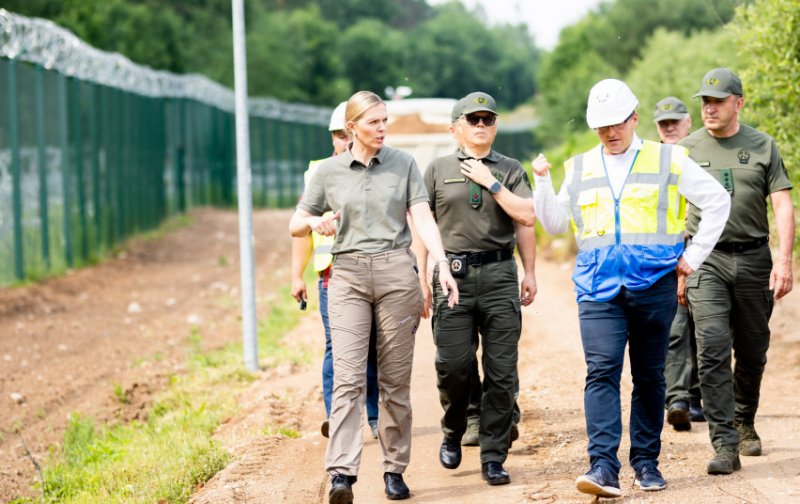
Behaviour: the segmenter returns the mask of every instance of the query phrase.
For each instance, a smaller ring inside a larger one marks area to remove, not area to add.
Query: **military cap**
[[[654,113],[654,122],[657,123],[666,120],[683,120],[689,112],[686,106],[682,101],[675,97],[669,96],[657,102]]]
[[[705,96],[723,99],[731,95],[743,96],[741,79],[728,68],[715,68],[704,75],[701,85],[701,89],[694,95],[695,98]]]
[[[452,122],[456,121],[463,115],[481,111],[485,111],[497,115],[496,103],[494,99],[486,93],[480,92],[473,92],[458,100],[455,104],[452,111],[451,118]]]

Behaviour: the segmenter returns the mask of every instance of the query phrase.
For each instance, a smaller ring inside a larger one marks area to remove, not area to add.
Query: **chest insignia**
[[[745,149],[743,148],[738,150],[738,157],[740,164],[748,164],[750,157],[750,153]]]
[[[449,178],[444,180],[444,183],[447,184],[460,183],[464,183],[466,182],[466,178],[462,177],[460,178]]]

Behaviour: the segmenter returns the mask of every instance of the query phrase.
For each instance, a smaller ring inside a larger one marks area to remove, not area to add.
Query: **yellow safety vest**
[[[335,240],[335,236],[324,236],[312,231],[313,252],[314,256],[313,260],[314,270],[317,272],[323,271],[331,265],[333,257],[330,252]],[[323,160],[310,161],[308,168],[304,174],[304,183],[307,186],[311,179],[316,168],[321,164]],[[324,216],[332,215],[332,212],[327,212]]]
[[[644,290],[675,267],[684,247],[686,202],[677,190],[687,152],[685,148],[673,145],[644,141],[634,160],[618,198],[614,197],[606,172],[602,155],[602,146],[568,160],[565,165],[573,227],[579,250],[573,277],[579,302],[583,300],[605,301],[614,297],[623,285],[632,290]]]

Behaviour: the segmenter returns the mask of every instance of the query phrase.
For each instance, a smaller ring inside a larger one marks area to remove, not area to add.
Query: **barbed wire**
[[[29,62],[74,78],[108,86],[150,97],[183,98],[196,100],[229,112],[235,111],[234,91],[204,76],[197,74],[180,75],[137,64],[120,54],[104,52],[84,42],[70,31],[46,19],[25,17],[0,8],[0,56],[10,59]],[[249,115],[298,123],[326,125],[332,109],[305,104],[288,103],[272,98],[249,98]]]

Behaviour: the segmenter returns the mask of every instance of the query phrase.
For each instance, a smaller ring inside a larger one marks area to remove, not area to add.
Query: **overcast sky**
[[[600,4],[600,0],[460,0],[471,9],[477,4],[482,5],[491,23],[526,23],[534,37],[537,45],[543,48],[552,49],[557,41],[560,30],[565,26],[573,23],[582,17],[590,10]],[[432,5],[443,3],[448,0],[427,0]]]

